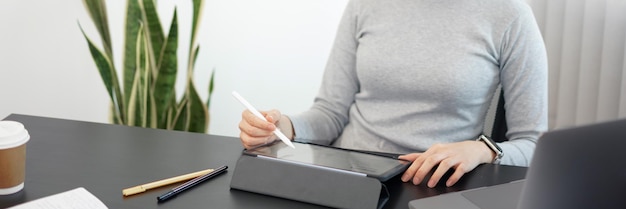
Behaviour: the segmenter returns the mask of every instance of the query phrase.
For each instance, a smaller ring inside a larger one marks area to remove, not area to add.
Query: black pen
[[[227,170],[228,166],[224,165],[207,174],[198,177],[184,183],[174,188],[168,192],[164,194],[157,197],[158,202],[163,202],[179,194],[180,193],[185,191],[199,184],[220,174],[225,172]]]

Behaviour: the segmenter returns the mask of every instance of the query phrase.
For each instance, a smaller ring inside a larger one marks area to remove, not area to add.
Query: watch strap
[[[496,155],[492,162],[494,164],[499,164],[503,156],[503,152],[502,150],[495,141],[488,137],[483,134],[482,134],[478,137],[477,141],[481,141],[485,143],[487,147],[489,147],[495,154]]]

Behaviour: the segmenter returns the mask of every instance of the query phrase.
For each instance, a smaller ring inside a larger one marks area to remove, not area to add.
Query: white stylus
[[[267,119],[257,110],[248,102],[235,91],[234,92],[233,90],[232,95],[250,111],[256,116],[261,119],[265,121],[267,121]],[[274,134],[280,138],[284,143],[293,148],[295,148],[295,147],[291,141],[280,131],[281,130],[277,128],[274,130]]]

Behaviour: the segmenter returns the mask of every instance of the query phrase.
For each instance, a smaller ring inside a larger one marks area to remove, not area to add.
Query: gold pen
[[[144,192],[147,190],[167,185],[195,178],[209,173],[213,171],[215,169],[208,169],[200,171],[199,171],[166,179],[161,180],[133,187],[122,190],[122,194],[125,196],[128,196]]]

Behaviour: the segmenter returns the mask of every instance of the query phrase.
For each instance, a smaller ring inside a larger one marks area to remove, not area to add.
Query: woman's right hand
[[[239,124],[239,128],[241,131],[240,136],[243,146],[247,149],[261,145],[270,143],[277,139],[273,132],[277,127],[277,125],[282,118],[282,114],[277,110],[264,111],[260,111],[267,121],[262,120],[256,116],[248,110],[244,110],[242,113],[242,119]]]

